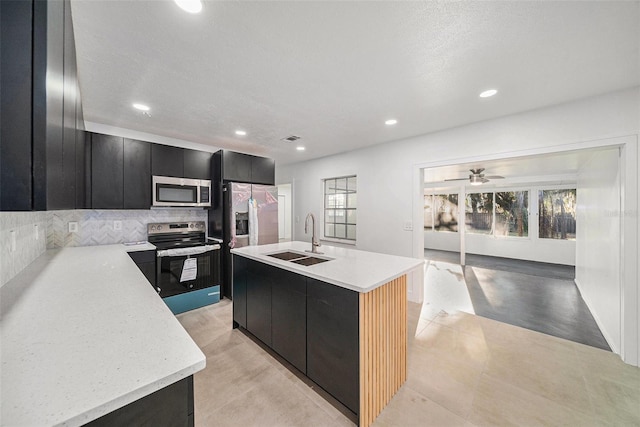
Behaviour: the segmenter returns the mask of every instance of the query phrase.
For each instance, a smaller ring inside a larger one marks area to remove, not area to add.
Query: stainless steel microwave
[[[194,179],[159,176],[153,176],[152,183],[152,187],[153,201],[152,206],[157,207],[211,207],[211,181]]]

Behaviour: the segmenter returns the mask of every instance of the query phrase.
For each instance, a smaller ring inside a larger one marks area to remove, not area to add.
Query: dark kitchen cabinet
[[[90,190],[91,198],[91,208],[96,209],[149,209],[151,205],[151,143],[109,135],[90,133],[91,181]]]
[[[32,48],[33,35],[32,31],[33,11],[31,2],[17,1],[1,1],[0,6],[0,89],[0,136],[0,209],[5,210],[32,210],[32,140],[31,136],[32,124]]]
[[[222,168],[221,166],[222,177],[224,181],[239,182],[251,182],[251,156],[246,154],[230,151],[222,150],[221,154]]]
[[[233,311],[233,315],[234,327],[240,326],[246,329],[247,327],[247,296],[246,281],[247,261],[244,257],[233,255],[233,281],[232,285]]]
[[[0,210],[23,210],[72,209],[79,207],[77,197],[85,183],[76,179],[85,177],[84,171],[85,159],[78,161],[84,150],[82,109],[78,87],[73,26],[69,1],[0,1],[0,94],[0,181]]]
[[[194,405],[193,376],[189,376],[128,404],[86,424],[85,427],[137,426],[173,426],[194,427]]]
[[[151,159],[152,175],[161,176],[180,177],[184,177],[184,149],[179,147],[170,146],[158,144],[152,144],[151,151]]]
[[[358,316],[359,296],[357,292],[309,278],[307,278],[307,376],[319,385],[355,413],[359,412],[359,320]]]
[[[262,263],[256,262],[251,260],[247,260],[246,279],[246,309],[247,325],[246,329],[268,346],[271,346],[272,341],[271,330],[271,319],[272,307],[271,284],[274,279],[275,268]]]
[[[255,156],[251,156],[251,182],[260,184],[275,185],[275,162],[273,159]]]
[[[92,181],[91,185],[92,189],[91,205],[93,209],[123,209],[123,177],[124,153],[123,138],[114,136],[98,134],[93,133],[91,140],[92,172]]]
[[[152,203],[151,162],[151,144],[147,142],[129,139],[124,139],[123,186],[124,193],[123,198],[123,205],[124,209],[149,209]]]
[[[184,149],[183,156],[184,154],[184,177],[187,178],[211,180],[211,159],[212,153],[188,149]]]
[[[307,372],[307,361],[306,341],[307,337],[306,304],[306,277],[279,268],[271,267],[270,276],[273,272],[274,279],[271,286],[272,297],[272,348],[303,373]]]
[[[129,255],[140,270],[155,289],[156,285],[156,250],[149,250],[147,251],[139,251],[129,252]]]
[[[272,159],[224,150],[220,150],[213,155],[213,172],[219,175],[214,177],[214,181],[218,180],[221,182],[244,182],[271,185],[275,185],[275,161]]]

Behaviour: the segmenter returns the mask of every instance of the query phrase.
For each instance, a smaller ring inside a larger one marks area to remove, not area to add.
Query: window
[[[528,191],[511,191],[507,192],[495,192],[495,236],[528,237]]]
[[[465,206],[465,228],[468,233],[485,234],[491,234],[493,226],[493,193],[469,193],[466,195]]]
[[[540,190],[538,196],[539,226],[539,237],[544,238],[568,240],[574,240],[576,235],[576,198],[577,194],[576,189],[561,189],[557,190]]]
[[[356,235],[357,181],[356,176],[343,177],[324,179],[324,237],[331,238],[351,240],[356,241]]]
[[[458,226],[457,218],[458,214],[458,194],[438,194],[434,195],[425,195],[425,221],[424,228],[428,230],[441,231],[447,231],[458,232]]]

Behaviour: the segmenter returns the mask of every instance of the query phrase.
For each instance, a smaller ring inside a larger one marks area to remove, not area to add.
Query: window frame
[[[321,233],[320,240],[340,243],[352,245],[356,245],[357,241],[357,210],[358,178],[357,174],[344,175],[326,178],[321,179],[323,199],[323,209]],[[327,181],[336,181],[337,188],[337,181],[345,178],[346,187],[343,193],[327,193]],[[344,207],[329,207],[327,203],[328,197],[332,194],[345,194],[345,200]],[[335,227],[333,236],[327,236],[327,227],[328,223],[334,226],[339,225],[345,225],[345,237],[335,237]],[[331,210],[336,211],[344,211],[345,219],[344,223],[332,221],[328,221],[327,212]],[[356,194],[356,207],[350,207],[347,194]],[[348,226],[353,226],[355,229],[355,239],[348,238]],[[355,212],[355,222],[348,222],[348,214],[349,210]],[[350,193],[349,178],[355,178],[355,189]]]

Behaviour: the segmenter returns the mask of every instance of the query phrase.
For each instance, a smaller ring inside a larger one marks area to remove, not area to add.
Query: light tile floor
[[[374,426],[532,426],[537,425],[590,426],[640,426],[640,369],[624,364],[617,355],[609,352],[459,311],[448,313],[431,305],[409,303],[409,333],[408,380],[375,421]],[[206,355],[207,367],[195,375],[195,426],[353,426],[349,420],[241,332],[231,329],[232,306],[230,301],[224,300],[218,304],[178,315],[180,321]]]

